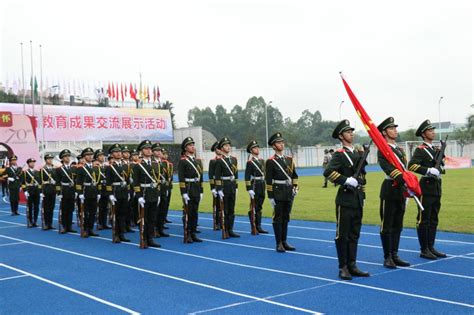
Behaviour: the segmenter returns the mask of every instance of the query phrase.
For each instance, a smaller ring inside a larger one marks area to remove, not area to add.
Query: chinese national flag
[[[153,87],[153,105],[156,101],[156,87]]]
[[[157,100],[159,104],[160,102],[160,95],[159,86],[157,86]]]
[[[3,111],[2,113],[0,110],[0,127],[10,127],[13,125],[12,114],[11,112],[7,112]]]
[[[136,101],[137,100],[136,98],[136,94],[133,88],[131,82],[130,84],[129,91],[130,97]]]
[[[124,100],[124,94],[123,83],[121,83],[121,97],[122,103]]]
[[[118,84],[117,82],[116,87],[115,93],[116,101],[120,100],[119,99],[119,95]]]
[[[111,97],[112,99],[115,98],[115,91],[114,84],[112,81],[111,92]]]
[[[111,98],[112,96],[112,94],[110,82],[108,84],[107,92],[108,98]]]

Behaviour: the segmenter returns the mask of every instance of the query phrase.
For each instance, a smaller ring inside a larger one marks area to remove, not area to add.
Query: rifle
[[[250,204],[250,212],[249,212],[251,227],[251,234],[253,235],[257,235],[259,234],[256,227],[255,207],[255,199],[252,199],[251,197]]]
[[[217,206],[216,197],[213,196],[213,206],[212,204],[213,210],[213,230],[216,231],[217,229]]]
[[[223,198],[220,198],[220,205],[221,221],[222,239],[228,239],[229,237],[228,231],[226,225],[225,218],[224,203]]]
[[[30,212],[31,210],[29,204],[29,198],[27,198],[26,203],[26,214],[27,226],[28,228],[32,226],[30,219]]]
[[[58,233],[60,233],[62,229],[62,198],[61,198],[59,206],[58,221]]]
[[[369,144],[363,144],[364,152],[362,156],[357,165],[356,170],[353,176],[359,183],[358,187],[357,188],[350,186],[346,186],[346,189],[353,190],[360,188],[361,185],[362,187],[362,183],[360,177],[363,169],[365,165],[365,163],[370,152],[370,147],[372,143],[372,139],[369,143]]]
[[[140,244],[140,248],[143,249],[147,248],[144,235],[144,207],[141,206],[139,202],[138,204],[138,207],[139,219],[137,223],[139,224],[139,228]]]
[[[45,199],[41,200],[41,215],[42,225],[42,229],[45,230],[46,228],[45,220],[44,209],[44,200]]]
[[[78,220],[80,227],[80,236],[84,238],[87,237],[84,225],[84,203],[81,202],[78,210],[79,218],[79,222]]]
[[[188,206],[184,200],[183,201],[183,208],[184,216],[183,220],[184,228],[184,237],[183,241],[184,243],[188,243],[188,218],[189,220],[188,211]]]
[[[116,229],[116,207],[114,203],[110,203],[111,214],[112,228],[112,242],[115,243],[119,243],[120,241],[119,237],[117,236]]]
[[[435,166],[433,166],[441,172],[441,166],[444,156],[445,150],[447,145],[448,135],[447,135],[444,141],[442,140],[440,140],[441,145],[440,149],[437,153],[435,159]]]

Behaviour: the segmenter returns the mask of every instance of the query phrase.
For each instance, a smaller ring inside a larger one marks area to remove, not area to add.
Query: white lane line
[[[22,244],[24,244],[24,242],[11,242],[13,243],[8,243],[0,244],[0,247],[7,246]]]
[[[274,305],[307,313],[314,314],[322,314],[312,310],[302,308],[287,304],[265,300],[262,298],[214,286],[203,283],[182,278],[134,266],[98,257],[77,252],[47,245],[40,243],[23,240],[3,235],[0,235],[0,237],[14,240],[23,241],[28,244],[50,249],[98,261],[122,267],[170,279],[185,283],[210,289],[226,293],[233,295],[251,299]]]
[[[114,303],[105,300],[84,292],[61,284],[53,281],[31,273],[3,263],[0,266],[34,278],[60,288],[74,293],[85,297],[103,304],[107,305],[125,312],[129,314],[140,314],[140,313]]]
[[[172,252],[179,254],[201,258],[208,260],[236,266],[282,274],[305,278],[313,279],[346,285],[360,287],[373,290],[378,291],[428,300],[444,303],[474,308],[474,305],[443,299],[437,298],[416,294],[409,293],[402,291],[387,289],[353,282],[337,280],[321,277],[304,274],[269,268],[255,266],[238,263],[191,254],[183,253],[170,250],[164,250],[161,248],[151,248],[160,251]],[[207,287],[209,285],[194,282],[189,280],[183,279],[168,275],[113,261],[108,260],[101,258],[71,251],[39,243],[34,242],[11,237],[4,235],[0,235],[1,237],[13,240],[22,241],[30,244],[76,255],[121,266],[128,268],[177,280],[198,285]],[[125,244],[138,247],[138,244],[130,243],[125,243]],[[239,293],[239,296],[248,297],[250,296]],[[227,291],[226,289],[217,288],[218,291],[224,290]],[[262,300],[262,298],[256,298],[253,299]],[[265,302],[272,304],[270,300]],[[110,241],[110,238],[105,240]],[[74,233],[76,235],[80,234]]]
[[[0,227],[0,229],[1,229],[16,228],[20,226],[4,226]]]
[[[279,294],[265,297],[264,299],[275,299],[275,298],[287,296],[312,290],[318,289],[323,287],[332,286],[336,284],[337,283],[329,283],[321,285],[315,286],[308,288],[292,291]],[[222,306],[209,309],[197,311],[189,313],[189,315],[200,314],[213,311],[231,308],[234,307],[249,304],[256,303],[259,301],[255,301],[251,300],[253,301],[248,301],[240,302],[224,305]]]
[[[322,231],[331,232],[335,233],[336,229],[321,228],[309,227],[293,225],[289,225],[289,228],[292,228],[308,230]],[[456,243],[459,244],[474,245],[474,242],[459,241],[453,240],[440,239],[436,239],[436,242]],[[380,237],[380,233],[366,232],[361,231],[360,235],[368,235]],[[401,238],[411,239],[418,240],[418,238],[414,236],[406,236],[402,235]],[[210,220],[212,221],[214,219],[210,218],[201,216],[200,215],[199,220]],[[249,222],[247,221],[235,220],[236,223],[249,224]],[[181,216],[180,215],[176,215],[168,214],[168,216],[181,218]],[[272,224],[270,223],[266,223],[262,222],[262,225],[268,226],[272,226]]]
[[[13,276],[4,278],[0,278],[0,281],[4,281],[14,279],[26,277],[28,277],[28,275],[23,274],[21,275]],[[0,266],[2,265],[1,263]]]

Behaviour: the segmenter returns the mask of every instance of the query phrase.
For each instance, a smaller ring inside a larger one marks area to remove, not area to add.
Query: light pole
[[[268,116],[267,109],[267,105],[265,102],[265,116],[266,132],[266,137],[265,141],[267,142],[267,149],[268,147]],[[268,105],[272,104],[272,102],[271,100],[268,104]]]
[[[443,139],[442,138],[441,127],[441,101],[443,100],[443,96],[442,95],[439,99],[438,104],[439,123],[439,140]]]
[[[342,106],[344,102],[344,101],[343,99],[340,103],[339,108],[339,120],[341,121],[342,120],[341,113]]]

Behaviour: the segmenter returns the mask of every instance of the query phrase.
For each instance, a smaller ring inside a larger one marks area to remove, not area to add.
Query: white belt
[[[63,186],[70,187],[73,185],[70,183],[65,183],[61,182],[62,187]]]
[[[112,186],[126,186],[126,182],[114,182],[113,184],[112,182]]]
[[[199,182],[200,179],[198,178],[185,178],[185,182]]]
[[[150,184],[140,184],[140,187],[145,188],[156,188],[156,184],[152,183],[148,183]]]
[[[386,175],[385,180],[392,180],[394,179],[389,176],[387,176]]]
[[[54,184],[52,182],[48,181],[43,181],[43,184]]]
[[[289,180],[273,180],[273,184],[282,184],[289,185],[291,184]]]
[[[220,180],[225,180],[234,181],[235,179],[235,177],[233,176],[225,176],[220,178],[222,179]]]
[[[252,175],[251,179],[256,180],[264,180],[264,177],[263,176],[257,177],[253,177]]]
[[[39,185],[35,184],[28,184],[25,186],[30,187],[35,187]]]
[[[88,186],[86,187],[90,186],[94,186],[95,184],[88,182],[84,183],[83,182],[83,186]]]

